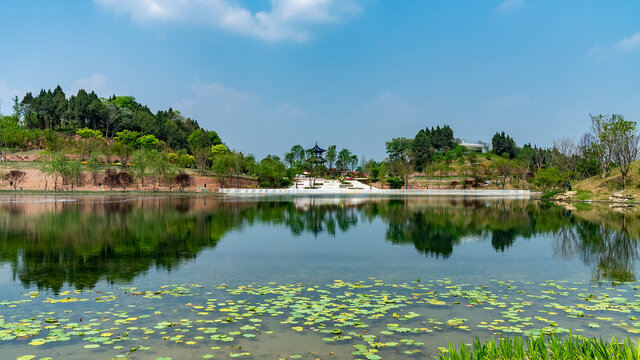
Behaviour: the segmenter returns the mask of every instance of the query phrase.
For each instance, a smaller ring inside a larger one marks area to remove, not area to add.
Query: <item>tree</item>
[[[603,171],[600,165],[597,140],[591,132],[586,132],[581,138],[578,145],[578,160],[576,164],[576,171],[583,179],[598,175]]]
[[[351,171],[355,171],[356,168],[358,163],[358,156],[354,154],[349,157],[349,168]]]
[[[19,101],[17,94],[12,100],[13,100],[13,117],[20,121],[20,120],[22,113]]]
[[[100,166],[100,163],[97,156],[93,153],[87,161],[87,165],[92,176],[92,185],[96,185],[96,177],[98,170]]]
[[[289,152],[285,153],[284,160],[287,164],[289,168],[293,168],[296,172],[303,168],[306,163],[307,159],[307,154],[305,150],[302,145],[299,144],[292,146]]]
[[[154,135],[143,135],[145,136],[140,136],[136,141],[136,146],[137,148],[146,149],[148,150],[155,149],[157,145],[158,147],[159,141]]]
[[[593,149],[596,154],[600,167],[602,170],[602,178],[604,180],[609,169],[612,160],[609,145],[606,141],[605,131],[605,124],[612,121],[611,116],[609,115],[604,115],[600,114],[596,115],[589,114],[592,124],[591,130],[594,137]]]
[[[386,143],[386,151],[392,163],[398,164],[397,168],[404,181],[405,187],[406,188],[408,181],[408,175],[410,171],[411,158],[411,154],[412,140],[403,137],[391,139],[393,140]]]
[[[58,176],[63,176],[66,169],[66,164],[67,160],[65,155],[60,152],[55,152],[51,155],[50,168],[46,170],[52,174],[53,174],[54,180],[54,191],[58,191]]]
[[[131,122],[133,118],[133,111],[128,107],[120,106],[115,103],[111,102],[105,102],[105,109],[104,126],[105,135],[108,139],[112,135]]]
[[[134,146],[136,142],[136,141],[140,135],[140,133],[136,131],[124,130],[123,130],[116,133],[115,138],[118,142],[127,145]]]
[[[209,166],[209,160],[212,154],[210,148],[199,148],[194,151],[194,158],[198,171],[202,174],[204,174],[206,170]]]
[[[333,169],[337,158],[337,149],[336,145],[330,145],[328,148],[325,156],[327,161],[328,161],[328,165],[330,169]]]
[[[82,174],[81,165],[80,161],[74,160],[69,161],[65,161],[65,165],[63,169],[62,174],[69,182],[71,186],[71,190],[73,191],[75,186],[80,186],[82,183]]]
[[[435,151],[430,137],[426,131],[421,129],[415,137],[412,144],[412,152],[414,156],[414,166],[417,171],[423,171],[426,165],[431,159],[431,154]]]
[[[505,132],[497,133],[493,136],[492,141],[493,152],[500,156],[506,156],[510,158],[514,158],[517,153],[517,147],[515,142],[510,136],[505,134]]]
[[[608,121],[604,123],[603,130],[601,134],[601,141],[609,150],[611,158],[619,168],[621,175],[623,188],[626,188],[626,178],[630,168],[631,163],[638,158],[638,146],[639,138],[636,129],[636,122],[630,121],[626,121],[622,115],[613,114]]]
[[[209,148],[214,145],[223,144],[217,132],[213,131],[206,131],[202,129],[197,129],[190,134],[187,139],[190,149],[194,152],[198,149],[203,148]]]
[[[281,162],[277,156],[268,155],[257,164],[256,173],[260,182],[260,187],[279,188],[287,185],[291,182],[285,178],[286,174],[286,169],[285,164]]]
[[[143,187],[145,186],[145,179],[147,176],[150,163],[153,159],[153,156],[149,150],[141,149],[133,153],[131,170],[136,178],[140,180]]]
[[[228,155],[230,152],[227,147],[223,144],[216,145],[212,145],[210,153],[211,153],[210,159],[212,162],[212,169],[217,176],[221,186],[224,187],[224,182],[225,176],[229,174],[229,170],[232,166],[232,159]]]
[[[372,159],[365,163],[364,169],[367,174],[369,177],[369,182],[373,182],[377,181],[380,177],[381,171],[380,163]]]
[[[551,161],[553,167],[557,167],[564,171],[569,171],[573,172],[575,168],[578,159],[577,156],[577,148],[574,141],[568,138],[553,141],[553,148],[551,154],[552,156]]]
[[[336,168],[343,171],[347,171],[350,170],[351,161],[352,155],[351,151],[345,148],[346,149],[341,149],[337,157],[336,166]]]
[[[193,181],[192,177],[190,175],[183,172],[179,172],[177,176],[176,174],[175,181],[176,183],[179,187],[180,191],[183,191],[185,187],[187,187],[191,185]]]
[[[219,144],[215,145],[212,145],[210,150],[211,154],[212,157],[223,154],[225,154],[229,152],[228,148],[223,144]]]
[[[498,174],[499,183],[504,190],[506,182],[512,171],[512,166],[510,160],[502,158],[497,158],[491,165]]]
[[[81,151],[84,160],[93,157],[94,153],[98,151],[101,145],[103,137],[100,131],[91,129],[85,127],[76,131],[76,134],[81,137],[80,143],[81,145],[79,150]]]
[[[24,179],[26,175],[25,171],[19,170],[12,170],[5,174],[4,176],[5,180],[10,182],[10,185],[13,186],[14,190],[16,190],[18,186]]]
[[[151,175],[155,181],[155,185],[159,187],[161,180],[170,180],[170,187],[174,179],[176,170],[174,166],[170,164],[167,157],[167,153],[154,150],[147,151],[148,166]]]

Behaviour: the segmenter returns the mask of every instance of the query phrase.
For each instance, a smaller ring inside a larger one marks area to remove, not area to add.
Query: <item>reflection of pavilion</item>
[[[347,198],[326,198],[302,197],[300,198],[295,198],[293,201],[297,209],[303,210],[305,211],[316,206],[342,206],[353,207],[367,203],[373,202],[370,198],[365,197],[355,198],[357,197]]]

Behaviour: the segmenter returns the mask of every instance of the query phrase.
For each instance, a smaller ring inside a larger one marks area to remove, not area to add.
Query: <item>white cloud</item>
[[[217,27],[237,34],[254,37],[269,41],[289,40],[300,41],[306,41],[311,35],[311,31],[315,26],[337,22],[352,17],[360,12],[359,0],[270,0],[271,6],[268,11],[259,11],[254,13],[232,0],[93,0],[99,5],[114,12],[128,15],[135,21],[143,23],[166,22],[172,22],[194,24],[201,24]]]
[[[631,51],[640,48],[640,31],[639,33],[635,33],[629,37],[626,37],[620,41],[615,45],[615,48],[622,51]]]
[[[89,78],[85,78],[74,81],[71,87],[67,96],[75,95],[78,91],[78,90],[83,89],[89,92],[93,91],[97,93],[105,92],[106,88],[107,80],[103,74],[97,73],[93,73]]]
[[[497,8],[498,11],[502,11],[503,12],[508,11],[520,6],[524,5],[524,0],[504,0]]]

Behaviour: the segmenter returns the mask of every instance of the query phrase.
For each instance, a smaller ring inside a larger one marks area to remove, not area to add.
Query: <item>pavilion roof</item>
[[[309,150],[311,150],[315,152],[325,152],[326,150],[319,147],[317,143],[317,141],[314,147]]]

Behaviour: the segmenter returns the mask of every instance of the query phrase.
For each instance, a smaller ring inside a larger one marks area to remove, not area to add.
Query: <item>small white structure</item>
[[[487,144],[477,143],[472,143],[462,142],[462,141],[458,143],[459,145],[465,147],[467,150],[482,153],[486,153],[489,151],[489,147]]]

